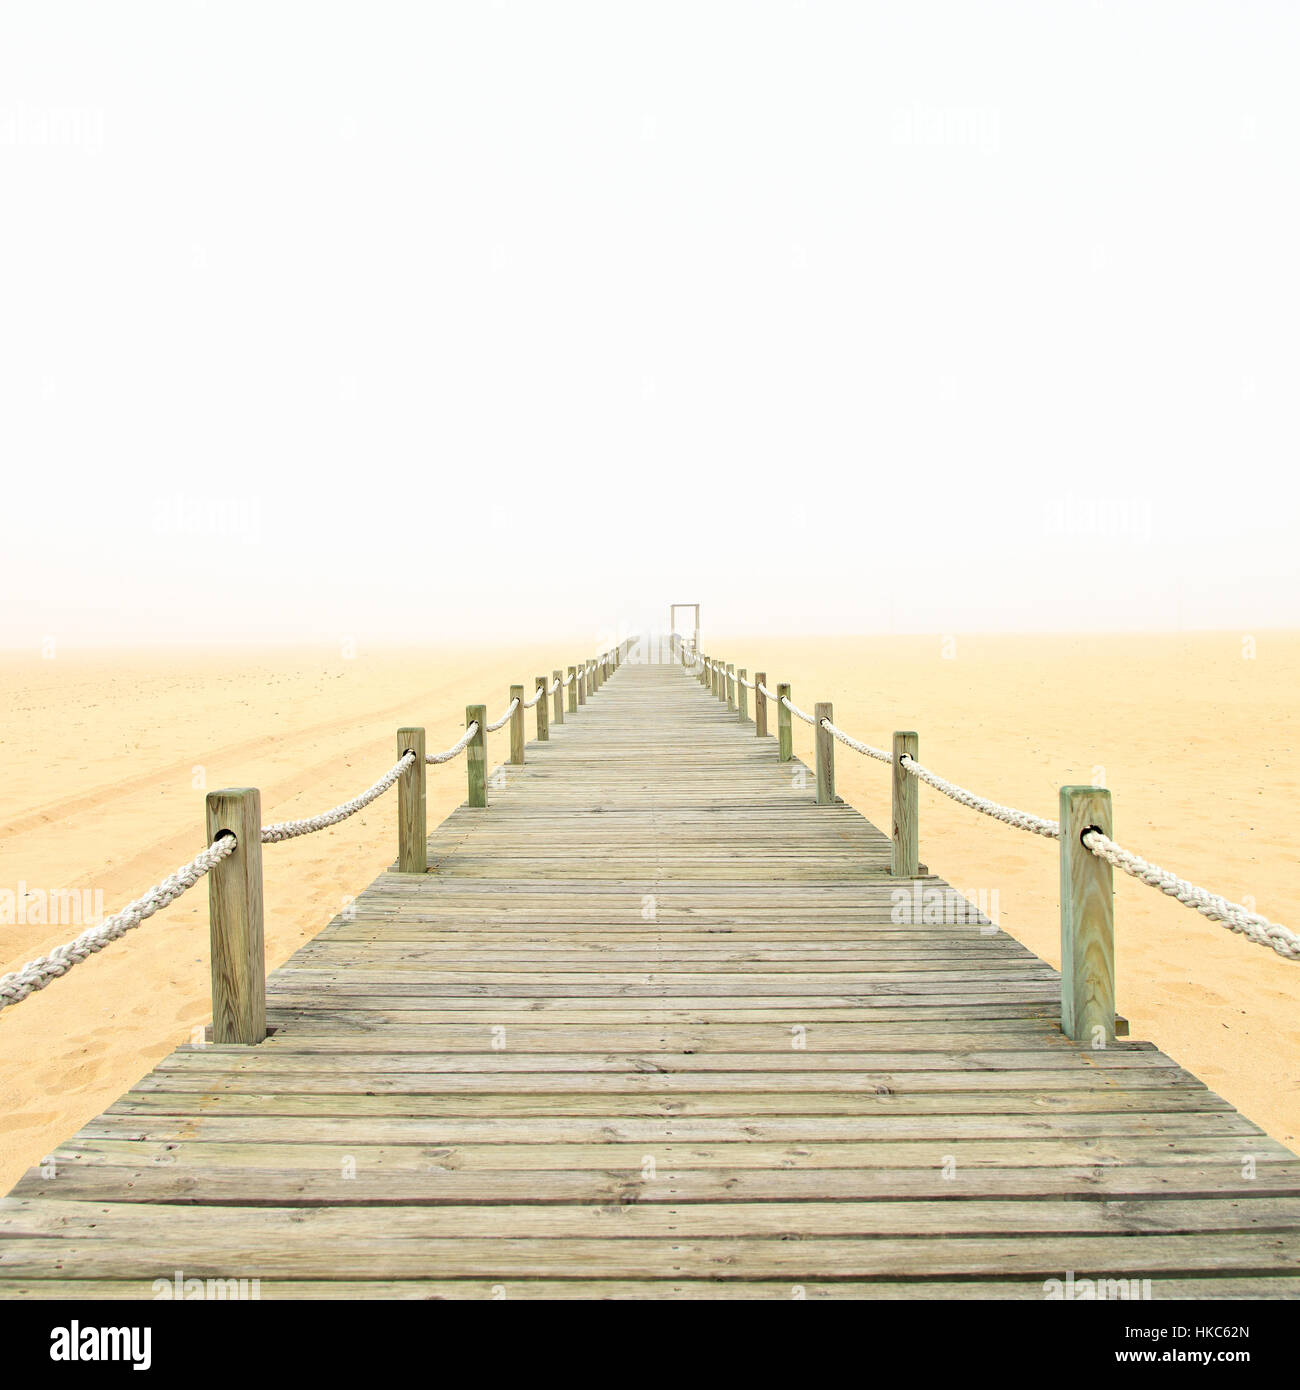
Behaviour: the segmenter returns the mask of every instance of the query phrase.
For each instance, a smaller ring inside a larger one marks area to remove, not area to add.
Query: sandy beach
[[[703,637],[706,652],[791,683],[796,703],[833,700],[838,724],[881,747],[896,727],[918,730],[922,762],[944,776],[1002,802],[1053,817],[1061,783],[1103,781],[1114,793],[1116,839],[1159,863],[1293,927],[1300,880],[1300,828],[1292,811],[1300,780],[1293,696],[1300,678],[1300,634],[1260,632],[1182,635],[821,638]],[[397,726],[425,724],[431,750],[455,741],[469,701],[504,707],[508,686],[580,657],[587,644],[575,638],[522,648],[361,652],[351,659],[327,650],[98,653],[0,657],[4,718],[0,742],[0,889],[99,892],[109,914],[188,859],[202,843],[203,786],[259,785],[266,820],[309,814],[356,794],[391,765]],[[0,1191],[203,1026],[208,1018],[207,895],[200,887],[36,996],[0,1014]],[[1135,1037],[1153,1041],[1293,1149],[1300,1134],[1300,1022],[1296,1015],[1297,968],[1144,886],[1117,875],[1118,1000]],[[1056,846],[976,815],[922,788],[920,852],[933,871],[982,901],[1003,927],[1054,964],[1058,963]],[[265,886],[268,967],[275,968],[393,860],[394,810],[388,797],[335,829],[267,850]],[[839,749],[837,790],[878,824],[888,824],[887,770]],[[76,935],[76,926],[31,922],[0,924],[0,972]],[[465,795],[460,763],[429,776],[429,825],[436,825]],[[504,757],[505,731],[491,737],[491,761]],[[796,752],[809,757],[808,731],[796,725]]]

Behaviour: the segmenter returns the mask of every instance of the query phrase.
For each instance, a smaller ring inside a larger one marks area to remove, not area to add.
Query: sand
[[[704,633],[708,652],[790,682],[797,704],[832,699],[839,725],[882,747],[895,727],[917,729],[924,764],[989,797],[1054,818],[1059,784],[1103,780],[1114,794],[1116,839],[1152,859],[1295,928],[1300,886],[1300,826],[1292,811],[1300,784],[1294,691],[1300,687],[1300,634],[1258,633],[1248,660],[1242,634],[871,638],[717,637]],[[392,764],[397,726],[424,723],[432,750],[457,738],[469,700],[504,708],[508,687],[585,653],[581,638],[510,651],[432,648],[417,652],[246,651],[0,656],[0,889],[99,889],[110,913],[193,855],[203,842],[203,791],[194,784],[260,786],[265,820],[311,814],[359,792]],[[0,1192],[208,1021],[206,893],[202,886],[38,995],[0,1014]],[[1153,1040],[1281,1141],[1295,1148],[1300,1130],[1300,969],[1122,875],[1117,883],[1118,997],[1135,1037]],[[1002,926],[1054,964],[1059,964],[1055,845],[978,816],[922,788],[921,855],[934,871],[989,906]],[[396,815],[390,795],[334,830],[266,849],[267,964],[277,966],[393,860]],[[888,770],[840,748],[838,791],[878,824],[888,824]],[[0,925],[0,973],[76,934],[76,926]],[[461,762],[430,772],[429,818],[434,825],[464,798]],[[808,730],[796,725],[796,752],[810,758]],[[491,759],[505,757],[505,731],[492,736]]]

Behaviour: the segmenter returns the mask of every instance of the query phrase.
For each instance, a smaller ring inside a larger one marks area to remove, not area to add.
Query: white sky
[[[1296,384],[1300,362],[1300,10],[1288,3],[810,3],[66,4],[8,2],[0,13],[0,536],[0,646],[228,639],[376,641],[577,631],[665,618],[670,599],[702,601],[705,630],[898,631],[1300,625]]]

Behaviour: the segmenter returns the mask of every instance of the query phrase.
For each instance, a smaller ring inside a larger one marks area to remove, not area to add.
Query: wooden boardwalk
[[[34,1168],[0,1205],[0,1296],[149,1296],[159,1278],[258,1279],[266,1296],[1043,1297],[1047,1279],[1150,1279],[1152,1297],[1300,1294],[1300,1161],[1153,1046],[1136,1040],[1095,1052],[1061,1036],[1057,973],[1005,934],[980,926],[893,923],[888,839],[849,806],[818,807],[774,749],[679,667],[627,665],[492,790],[488,810],[459,809],[431,837],[428,875],[386,874],[267,981],[271,1036],[260,1046],[183,1047],[54,1154],[54,1174]]]

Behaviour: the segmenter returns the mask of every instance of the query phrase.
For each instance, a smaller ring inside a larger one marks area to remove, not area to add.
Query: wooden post
[[[792,713],[782,701],[790,698],[791,687],[789,683],[780,683],[777,687],[778,745],[778,757],[781,762],[791,761],[793,755],[792,742]]]
[[[572,665],[568,667],[569,682],[567,686],[567,698],[568,712],[572,713],[577,711],[578,705],[578,679],[576,666]]]
[[[721,670],[721,663],[715,661],[713,665],[713,669],[711,673],[711,693],[715,698],[719,698],[719,693]]]
[[[736,709],[735,689],[735,668],[734,663],[727,663],[725,678],[727,704],[729,709]]]
[[[522,765],[524,761],[525,734],[524,725],[524,686],[520,684],[510,686],[510,702],[516,702],[509,725],[510,759],[511,765]]]
[[[1113,870],[1109,862],[1091,853],[1082,842],[1081,835],[1093,826],[1109,837],[1113,829],[1110,791],[1103,788],[1084,786],[1062,786],[1059,798],[1062,1031],[1072,1040],[1091,1043],[1094,1048],[1104,1047],[1115,1039],[1115,988]]]
[[[539,693],[536,705],[536,735],[538,741],[549,741],[549,714],[547,690],[548,684],[546,677],[542,675],[535,677],[536,688]]]
[[[892,819],[891,874],[897,877],[917,877],[919,861],[919,789],[916,779],[904,769],[901,761],[904,754],[916,760],[918,752],[918,736],[914,731],[894,732],[892,750]]]
[[[209,871],[211,986],[214,1044],[258,1044],[266,1037],[265,981],[260,794],[256,788],[230,788],[210,792],[206,798],[206,825],[209,843],[224,831],[235,835],[238,847]]]
[[[424,873],[427,869],[427,838],[425,732],[423,728],[400,728],[397,734],[397,752],[399,759],[409,750],[415,754],[415,761],[400,776],[397,784],[398,806],[398,871],[406,873]]]
[[[829,702],[819,702],[814,705],[814,739],[817,793],[816,804],[821,805],[835,804],[835,786],[834,739],[832,734],[822,726],[823,719],[833,723],[833,705]]]
[[[577,701],[579,706],[585,705],[587,697],[587,687],[586,683],[587,669],[585,661],[577,669],[576,685],[577,689]]]
[[[737,692],[738,716],[741,723],[748,721],[748,691],[745,683],[748,673],[746,668],[740,668],[737,673]]]
[[[756,672],[755,679],[755,714],[756,736],[763,737],[767,735],[768,729],[767,706],[767,699],[762,690],[766,687],[767,677],[765,672]]]
[[[471,705],[466,707],[466,728],[475,723],[478,729],[467,746],[466,754],[468,785],[468,803],[469,807],[482,808],[487,806],[486,764],[487,760],[486,737],[487,709],[485,705]]]
[[[557,669],[552,672],[552,683],[556,685],[553,697],[554,701],[553,716],[555,725],[560,725],[564,723],[564,702],[565,689],[563,683],[563,677],[564,673],[562,669]]]

